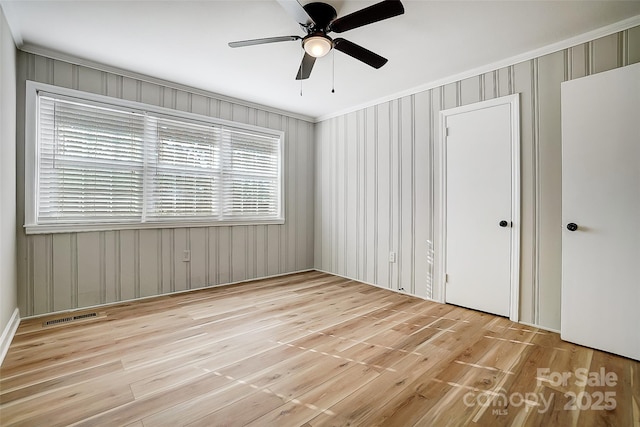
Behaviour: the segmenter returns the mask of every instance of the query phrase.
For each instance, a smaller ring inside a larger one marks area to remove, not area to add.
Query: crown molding
[[[220,94],[190,86],[177,83],[120,68],[108,65],[98,62],[73,56],[54,50],[26,43],[18,47],[21,51],[60,61],[101,71],[111,73],[141,81],[208,97],[246,107],[286,116],[293,118],[313,123],[317,120],[313,117],[298,113],[279,109]]]
[[[97,62],[72,56],[53,50],[30,44],[25,44],[20,40],[16,39],[16,34],[12,31],[16,45],[22,51],[102,71],[108,72],[143,81],[212,98],[309,122],[316,123],[344,115],[386,102],[398,99],[489,72],[553,53],[640,25],[640,14],[626,19],[573,37],[494,62],[483,65],[463,72],[417,86],[328,114],[315,117],[254,103],[185,85],[153,77]],[[0,0],[6,15],[8,2]]]
[[[15,28],[11,23],[16,21],[15,19],[11,19],[14,15],[13,7],[12,2],[5,0],[0,0],[0,8],[5,17],[5,20],[8,26],[12,36],[15,45],[18,48],[23,45],[23,41],[22,36],[18,28]]]
[[[333,113],[321,116],[315,119],[316,123],[344,115],[383,103],[429,90],[445,85],[513,65],[559,51],[631,28],[640,25],[640,14],[627,19],[548,45],[498,61],[494,62],[418,86],[364,103]]]

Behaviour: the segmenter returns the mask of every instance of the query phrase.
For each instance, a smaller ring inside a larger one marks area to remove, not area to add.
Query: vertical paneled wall
[[[555,329],[560,329],[561,248],[561,159],[560,82],[592,74],[640,61],[640,26],[564,50],[321,122],[316,127],[316,167],[315,268],[394,289],[402,289],[425,298],[431,296],[434,261],[433,240],[439,207],[434,204],[434,190],[439,174],[436,163],[439,114],[441,110],[516,93],[521,93],[522,201],[521,283],[520,320]],[[397,252],[397,263],[389,263],[389,252]]]
[[[6,332],[17,307],[16,285],[17,281],[16,248],[16,192],[15,188],[16,178],[16,149],[15,145],[16,127],[16,90],[15,86],[16,74],[16,48],[8,25],[2,9],[0,7],[0,338]],[[0,362],[9,343],[0,340]]]
[[[147,230],[136,230],[28,235],[20,232],[18,238],[19,270],[19,304],[22,317],[227,283],[313,268],[314,164],[313,123],[284,115],[236,104],[211,97],[27,53],[20,52],[18,60],[18,165],[24,165],[24,110],[25,80],[31,80],[145,103],[285,131],[285,225],[225,226]],[[18,168],[18,221],[24,220],[24,169]],[[182,262],[183,250],[191,250],[191,262]]]

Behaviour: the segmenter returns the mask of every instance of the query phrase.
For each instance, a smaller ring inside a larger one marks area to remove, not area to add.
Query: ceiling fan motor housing
[[[303,7],[314,21],[314,23],[309,24],[306,28],[307,33],[309,34],[321,32],[326,34],[326,30],[331,22],[337,17],[337,12],[334,7],[328,4],[320,2],[313,2],[303,6]]]

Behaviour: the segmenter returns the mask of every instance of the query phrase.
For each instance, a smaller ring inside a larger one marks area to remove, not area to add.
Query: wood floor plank
[[[488,314],[419,299],[317,271],[312,271],[227,286],[220,286],[99,307],[97,317],[45,328],[44,321],[64,317],[65,313],[22,320],[0,370],[0,426],[66,425],[197,426],[223,425],[332,426],[428,426],[432,425],[525,426],[640,426],[640,362],[564,342],[559,335]],[[576,373],[616,373],[615,384],[577,383]],[[591,407],[602,391],[615,398],[615,408],[603,409]],[[583,409],[568,410],[572,393],[581,397]],[[554,381],[564,372],[573,375],[568,382]]]
[[[456,368],[454,363],[455,357],[466,349],[468,345],[476,340],[487,321],[485,317],[480,321],[461,324],[457,327],[460,335],[444,334],[430,341],[431,345],[439,341],[447,343],[446,348],[450,348],[449,357],[438,360],[426,370],[421,370],[417,376],[406,382],[398,394],[380,407],[378,411],[370,414],[362,421],[367,425],[384,425],[392,421],[401,425],[413,425],[418,421],[431,409],[438,406],[440,401],[446,402],[450,388],[442,381],[435,381],[438,375],[445,375],[448,369]],[[442,410],[446,410],[446,406],[442,404]]]
[[[230,387],[234,386],[233,382],[222,376],[210,373],[189,382],[176,384],[169,392],[158,393],[147,395],[111,409],[107,411],[97,412],[92,416],[76,424],[84,426],[107,425],[122,425],[142,421],[145,417],[162,413],[161,420],[166,418],[164,414],[168,408],[197,407],[203,396],[207,396],[211,394],[223,394]],[[180,410],[175,412],[180,415]],[[177,423],[172,425],[181,425]]]
[[[211,374],[224,378],[230,382],[231,386],[226,389],[205,394],[199,397],[145,418],[143,421],[145,425],[184,425],[198,420],[208,416],[224,420],[229,410],[237,412],[239,407],[252,406],[254,412],[260,410],[257,408],[269,408],[280,405],[284,402],[283,398],[276,395],[269,389],[281,381],[291,382],[289,376],[296,376],[300,372],[306,372],[314,368],[317,361],[316,355],[299,351],[286,346],[286,348],[279,348],[280,354],[285,357],[280,364],[260,367],[255,366],[252,374],[247,375],[250,369],[239,371],[237,378],[229,374],[234,372],[233,366],[215,371]],[[249,416],[243,412],[243,419]]]
[[[434,348],[429,351],[429,356],[417,356],[413,354],[406,355],[401,361],[388,367],[393,370],[386,370],[365,387],[356,390],[339,402],[329,408],[330,412],[324,412],[308,422],[312,426],[335,425],[350,425],[354,426],[367,425],[370,420],[375,419],[380,410],[385,404],[405,390],[407,386],[417,379],[422,374],[448,358],[449,352],[443,349]]]
[[[122,363],[119,361],[112,361],[106,363],[94,366],[86,369],[55,377],[47,380],[34,383],[17,386],[12,389],[3,389],[0,399],[0,404],[17,401],[24,398],[32,398],[38,394],[61,389],[81,383],[83,383],[95,378],[116,373],[122,371]],[[26,406],[32,405],[29,402]]]
[[[288,400],[285,404],[278,407],[247,424],[247,426],[284,425],[301,425],[313,418],[322,412],[354,391],[365,386],[380,374],[368,367],[354,365],[347,367],[349,365],[339,365],[338,369],[343,370],[335,375],[328,374],[329,380],[322,382],[296,398]],[[210,420],[204,419],[193,425],[206,426]]]

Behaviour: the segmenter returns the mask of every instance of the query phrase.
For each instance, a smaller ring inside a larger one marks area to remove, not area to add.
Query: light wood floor
[[[226,287],[214,288],[105,307],[96,318],[42,328],[43,318],[22,321],[0,371],[0,424],[36,426],[78,425],[189,426],[317,426],[321,425],[360,426],[448,426],[471,425],[496,426],[640,426],[640,362],[562,342],[556,334],[513,323],[507,319],[448,305],[441,305],[318,272],[311,272]],[[616,385],[581,384],[578,369],[617,376]],[[583,410],[570,410],[571,396],[573,392]],[[565,384],[553,379],[565,372],[572,374]],[[550,376],[538,370],[548,368]]]

